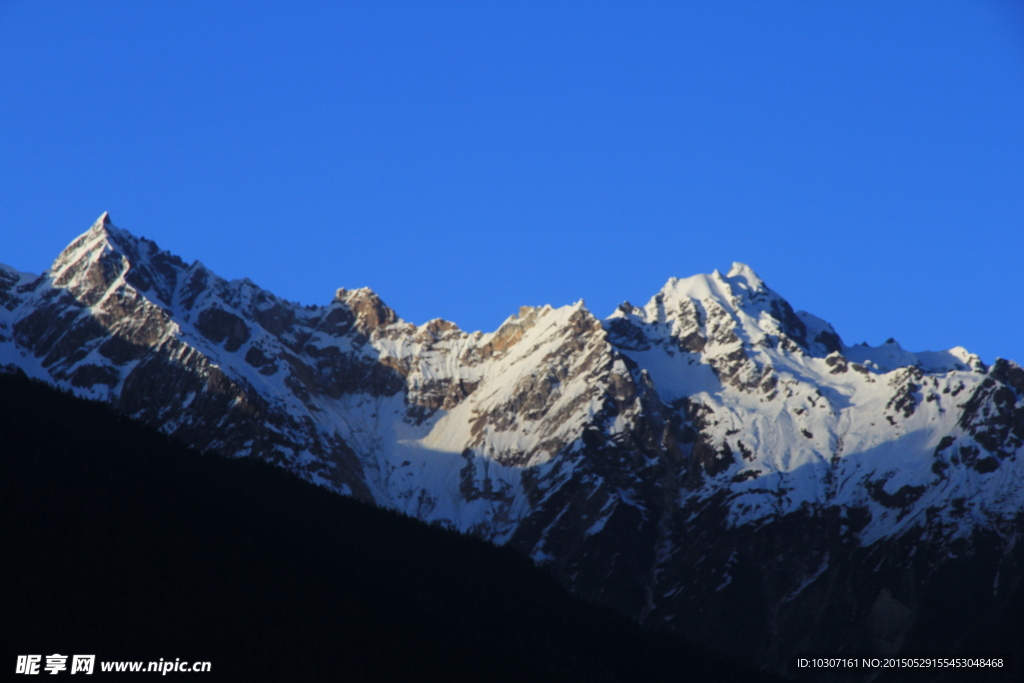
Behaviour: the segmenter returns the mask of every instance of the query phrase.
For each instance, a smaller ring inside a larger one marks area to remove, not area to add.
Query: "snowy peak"
[[[356,317],[358,327],[363,333],[368,334],[375,330],[401,321],[393,309],[387,306],[373,290],[365,287],[350,291],[343,288],[336,289],[334,301],[345,305]]]
[[[683,279],[670,278],[662,288],[642,309],[624,303],[606,322],[613,341],[628,349],[643,350],[653,345],[677,347],[679,351],[710,357],[736,353],[740,347],[749,355],[762,348],[779,348],[781,353],[807,353],[822,357],[841,348],[841,340],[829,324],[813,316],[796,313],[785,299],[770,289],[750,267],[741,263],[734,263],[726,276],[716,271]]]
[[[708,299],[714,299],[724,304],[728,302],[737,307],[759,301],[767,297],[781,298],[766,286],[764,282],[750,266],[735,261],[727,275],[723,276],[717,269],[710,274],[700,274],[682,279],[671,277],[659,292],[664,298],[679,301],[686,299],[701,301]]]
[[[108,212],[104,212],[87,231],[74,240],[54,261],[47,273],[55,286],[68,289],[91,305],[107,291],[125,283],[141,292],[150,292],[165,305],[169,305],[181,271],[186,267],[181,259],[163,251],[151,240],[138,237],[113,225]]]
[[[50,270],[56,273],[58,264],[74,263],[83,257],[97,250],[105,249],[119,253],[126,251],[134,251],[133,245],[139,240],[135,236],[114,226],[108,212],[104,212],[91,226],[88,230],[80,235],[67,246],[57,258]]]
[[[733,262],[726,279],[736,282],[738,286],[747,289],[759,291],[765,289],[764,283],[756,274],[750,266],[739,262]]]
[[[730,351],[740,342],[749,353],[760,353],[766,349],[776,349],[771,355],[789,356],[804,354],[821,359],[835,353],[874,372],[889,372],[901,367],[917,367],[927,372],[962,370],[984,372],[986,367],[978,357],[961,347],[943,351],[912,352],[904,349],[893,338],[876,347],[864,345],[847,346],[830,323],[807,312],[794,310],[787,300],[773,290],[747,265],[735,262],[724,277],[719,271],[682,278],[670,278],[657,294],[641,309],[625,302],[607,319],[606,324],[615,341],[628,349],[641,350],[652,345],[671,344],[685,352],[716,355],[716,349]]]
[[[108,213],[104,213],[88,230],[73,241],[54,261],[45,275],[51,279],[53,286],[68,290],[85,303],[91,305],[100,299],[106,291],[121,281],[129,266],[123,244],[134,238],[120,234],[119,230],[111,224]]]

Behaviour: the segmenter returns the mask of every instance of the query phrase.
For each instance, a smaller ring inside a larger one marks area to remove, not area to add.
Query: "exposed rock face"
[[[448,321],[406,324],[369,289],[338,290],[329,305],[304,307],[278,298],[247,280],[226,282],[198,263],[189,264],[113,226],[105,214],[39,277],[0,267],[0,362],[86,397],[100,399],[199,448],[270,460],[324,486],[522,549],[583,595],[617,607],[641,620],[778,667],[793,651],[951,652],[978,623],[1008,618],[998,607],[1020,597],[1024,520],[1024,369],[1002,359],[989,368],[962,349],[912,354],[890,341],[880,347],[846,346],[828,323],[794,309],[745,266],[669,282],[642,308],[626,304],[601,322],[580,303],[558,309],[525,307],[493,333],[465,333]],[[961,579],[971,584],[953,620],[941,616],[942,592]]]

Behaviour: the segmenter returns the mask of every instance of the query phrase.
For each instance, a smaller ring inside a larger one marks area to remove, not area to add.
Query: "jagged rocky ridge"
[[[198,262],[190,264],[112,225],[106,213],[39,277],[0,266],[0,362],[88,398],[99,399],[196,447],[272,461],[333,490],[521,549],[586,597],[610,604],[651,626],[670,628],[764,664],[779,665],[791,651],[898,651],[964,647],[992,624],[1020,625],[1001,607],[1020,593],[1024,496],[1024,369],[1003,359],[988,367],[964,349],[910,354],[892,340],[878,347],[846,345],[826,321],[794,309],[745,266],[668,282],[643,308],[624,304],[602,321],[583,306],[523,308],[493,333],[467,333],[439,318],[418,326],[403,321],[369,289],[339,290],[327,306],[301,306],[281,299],[246,280],[225,282]],[[937,595],[965,576],[973,589],[952,596],[958,618],[936,622]]]

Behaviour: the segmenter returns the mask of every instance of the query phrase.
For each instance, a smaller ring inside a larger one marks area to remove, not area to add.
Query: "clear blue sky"
[[[105,209],[117,224],[230,278],[248,277],[277,294],[307,304],[326,304],[337,287],[371,286],[409,322],[444,316],[466,329],[492,330],[521,305],[564,305],[581,298],[602,318],[624,299],[642,305],[670,277],[727,269],[733,260],[746,262],[794,305],[831,321],[847,343],[895,338],[911,351],[964,345],[990,363],[998,355],[1024,362],[1024,11],[1020,2],[492,2],[68,2],[0,0],[0,261],[36,273]]]

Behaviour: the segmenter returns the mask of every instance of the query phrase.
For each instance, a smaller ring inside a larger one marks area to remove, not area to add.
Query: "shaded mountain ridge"
[[[649,634],[611,610],[581,603],[519,553],[435,527],[314,487],[282,470],[253,459],[227,459],[196,452],[146,426],[116,415],[108,407],[69,396],[18,374],[0,373],[0,512],[3,546],[12,586],[0,600],[10,637],[3,643],[10,661],[28,652],[93,653],[97,658],[95,675],[104,678],[100,663],[114,660],[210,662],[211,670],[185,680],[300,681],[410,681],[437,669],[449,680],[676,681],[681,674],[711,681],[768,681],[776,678],[724,662],[668,634]]]

